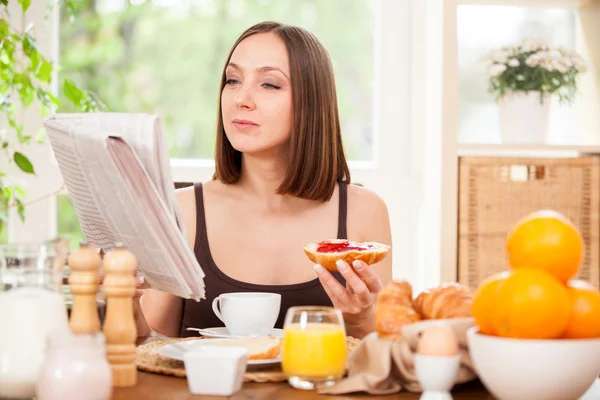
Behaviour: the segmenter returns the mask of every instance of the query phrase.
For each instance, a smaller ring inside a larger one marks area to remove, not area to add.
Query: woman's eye
[[[276,85],[268,83],[264,83],[262,86],[267,89],[269,90],[273,90],[280,89],[280,87]]]
[[[239,81],[235,79],[227,79],[225,83],[227,85],[233,85],[239,83]]]

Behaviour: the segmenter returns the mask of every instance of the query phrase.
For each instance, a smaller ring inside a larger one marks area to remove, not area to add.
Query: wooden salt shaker
[[[69,282],[70,289],[73,296],[73,301],[69,325],[72,332],[78,334],[95,333],[100,331],[100,322],[96,300],[96,296],[99,288],[99,278],[98,271],[101,265],[101,258],[96,249],[90,246],[84,244],[80,248],[73,251],[68,258],[68,264],[71,271]]]
[[[111,366],[113,378],[113,386],[122,387],[135,386],[137,381],[137,370],[135,365],[136,343],[137,333],[134,319],[132,298],[136,290],[135,273],[137,261],[134,255],[126,249],[120,247],[107,253],[104,257],[104,271],[105,275],[103,287],[106,299],[106,313],[103,330],[106,340],[106,351],[107,359]]]

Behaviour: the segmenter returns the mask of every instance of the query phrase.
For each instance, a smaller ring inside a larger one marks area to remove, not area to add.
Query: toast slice
[[[357,242],[341,239],[330,239],[322,242],[306,244],[304,248],[305,253],[311,261],[322,266],[332,272],[337,271],[336,261],[340,259],[345,260],[351,267],[354,260],[360,260],[369,265],[377,263],[383,260],[390,250],[391,246],[375,242]]]
[[[210,346],[225,347],[244,347],[248,349],[249,355],[248,360],[255,360],[272,359],[279,356],[281,348],[281,339],[273,336],[261,336],[259,337],[239,338],[233,339],[226,339],[210,344]]]

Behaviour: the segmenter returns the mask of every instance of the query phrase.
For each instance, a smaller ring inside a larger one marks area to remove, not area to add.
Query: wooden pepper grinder
[[[103,289],[106,299],[106,313],[103,330],[106,341],[106,351],[107,359],[112,368],[113,380],[113,386],[122,387],[135,386],[137,381],[137,370],[135,365],[136,343],[137,333],[134,319],[132,298],[136,290],[135,273],[137,261],[134,255],[123,247],[119,247],[104,255],[104,278]]]
[[[80,248],[73,251],[68,258],[68,263],[71,273],[69,280],[70,289],[73,296],[73,302],[69,324],[72,332],[78,334],[94,333],[100,331],[100,322],[96,300],[100,279],[98,273],[101,263],[101,258],[96,249],[83,243]]]

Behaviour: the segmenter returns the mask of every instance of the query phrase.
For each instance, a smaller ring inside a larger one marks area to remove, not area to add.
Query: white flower
[[[500,76],[507,68],[506,65],[502,64],[494,64],[489,68],[489,72],[491,76],[496,77]]]
[[[491,56],[492,60],[497,63],[502,64],[506,63],[508,60],[508,53],[505,51],[499,50],[501,51],[495,51]]]
[[[511,67],[518,67],[520,65],[520,61],[519,63],[518,59],[513,58],[508,61],[508,66]]]
[[[516,77],[517,81],[525,81],[525,76],[521,74],[518,74]]]
[[[573,65],[578,71],[583,72],[587,70],[586,62],[579,56],[574,56],[571,60]]]
[[[566,73],[569,69],[569,67],[565,65],[565,63],[561,60],[556,60],[558,61],[553,61],[553,67],[557,70],[562,73]]]
[[[562,54],[557,50],[552,50],[547,53],[547,55],[548,59],[553,60],[558,60],[562,59]]]
[[[539,57],[540,61],[544,61],[549,60],[549,53],[546,51],[539,51],[536,55]]]
[[[541,64],[541,66],[548,70],[548,71],[552,71],[555,70],[554,62],[550,60],[543,60]]]
[[[540,40],[536,40],[532,38],[526,38],[521,42],[520,47],[520,51],[527,52],[532,52],[537,51],[541,49],[545,49],[547,47],[545,43],[544,42]]]
[[[535,67],[540,64],[541,60],[540,56],[535,54],[533,55],[529,56],[526,61],[526,64],[530,67]]]

